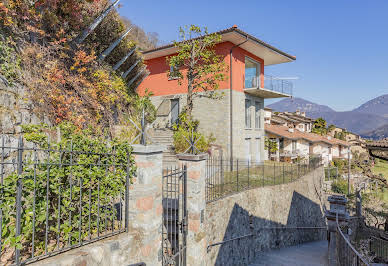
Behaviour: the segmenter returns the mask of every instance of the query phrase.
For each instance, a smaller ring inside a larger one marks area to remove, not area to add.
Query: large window
[[[250,112],[251,101],[247,99],[245,101],[245,127],[247,128],[251,128],[251,110]]]
[[[260,83],[260,70],[261,68],[260,63],[257,62],[247,57],[245,57],[245,88],[255,88],[259,87]]]
[[[255,128],[257,129],[261,128],[261,103],[256,101],[255,104]]]

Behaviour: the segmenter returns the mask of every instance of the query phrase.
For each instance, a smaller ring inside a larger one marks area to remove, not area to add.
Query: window
[[[251,101],[247,99],[245,101],[245,127],[247,128],[251,128],[251,114],[250,109]]]
[[[256,100],[255,105],[255,128],[257,129],[261,128],[261,106],[260,102],[257,102]]]
[[[297,148],[297,142],[293,140],[292,143],[292,152],[295,153]]]
[[[285,139],[281,138],[279,140],[279,149],[282,153],[283,152],[284,146],[284,140]]]
[[[260,83],[260,78],[259,80],[260,74],[261,64],[247,57],[245,57],[245,88],[255,88],[259,87]]]
[[[245,144],[246,148],[245,146],[246,152],[246,159],[249,161],[251,161],[251,140],[250,138],[246,138],[245,140]]]
[[[170,66],[169,80],[170,79],[177,79],[179,76],[179,67]]]

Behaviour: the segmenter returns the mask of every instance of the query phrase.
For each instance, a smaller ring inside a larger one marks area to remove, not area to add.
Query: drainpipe
[[[233,52],[234,48],[236,48],[247,42],[249,40],[247,36],[246,38],[247,39],[243,42],[234,46],[230,49],[230,159],[231,171],[233,168],[233,105],[232,88],[233,84],[232,75],[232,62]]]

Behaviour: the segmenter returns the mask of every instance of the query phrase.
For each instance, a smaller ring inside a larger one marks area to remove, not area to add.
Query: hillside
[[[369,101],[363,104],[359,107],[353,110],[353,111],[357,112],[366,113],[377,114],[388,118],[388,93],[384,95],[380,96]]]
[[[338,112],[325,105],[317,104],[303,99],[301,98],[285,99],[267,106],[275,110],[283,112],[285,111],[294,112],[298,109],[302,111],[305,111],[307,116],[314,118],[322,117],[326,120],[328,125],[333,124],[339,127],[345,128],[350,131],[359,134],[366,135],[370,134],[376,137],[386,135],[388,134],[388,122],[388,95],[383,95],[367,102],[359,107],[351,111],[342,112]],[[376,128],[377,132],[373,132]]]
[[[388,124],[386,124],[374,130],[370,131],[366,131],[363,133],[361,133],[361,136],[365,137],[363,138],[373,139],[377,140],[378,139],[388,138]]]
[[[326,120],[328,125],[333,124],[339,127],[347,129],[349,131],[359,134],[378,128],[388,123],[388,119],[377,115],[365,113],[357,113],[353,111],[348,111],[346,112],[332,112],[314,113],[310,113],[311,117],[316,118],[321,117]]]

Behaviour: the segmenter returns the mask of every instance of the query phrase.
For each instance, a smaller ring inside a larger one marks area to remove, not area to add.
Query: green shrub
[[[192,133],[195,144],[196,150],[193,150],[195,154],[207,152],[211,144],[214,143],[215,139],[211,134],[209,137],[204,136],[202,133],[198,132],[199,120],[188,120],[186,115],[183,111],[179,116],[179,122],[173,125],[174,135],[173,135],[175,151],[178,153],[182,153],[186,151],[190,146],[188,142],[191,138]]]
[[[19,76],[21,70],[20,66],[20,62],[21,62],[20,58],[13,47],[12,48],[10,39],[3,41],[0,38],[0,72],[8,81],[8,82],[12,84],[12,82],[17,80]]]
[[[131,155],[131,148],[128,143],[117,140],[107,141],[101,137],[94,135],[91,130],[80,130],[75,126],[69,123],[62,123],[60,127],[61,139],[58,143],[51,142],[49,146],[46,138],[41,137],[47,132],[53,132],[57,130],[42,126],[24,126],[26,140],[34,142],[37,149],[49,147],[51,152],[43,151],[36,152],[25,150],[24,155],[24,161],[23,172],[20,177],[15,171],[5,175],[3,185],[0,186],[1,196],[0,206],[3,212],[2,221],[2,238],[3,243],[1,255],[12,253],[13,248],[17,247],[27,251],[32,245],[32,234],[35,232],[34,244],[35,248],[35,256],[43,254],[45,246],[46,214],[48,218],[48,251],[54,251],[57,241],[57,236],[59,232],[59,245],[75,244],[81,241],[97,235],[97,228],[103,229],[107,220],[97,219],[98,214],[102,217],[108,217],[109,227],[117,229],[119,225],[115,221],[116,210],[112,204],[123,198],[127,173],[128,169],[130,177],[134,175],[136,169]],[[15,220],[16,188],[19,177],[22,181],[22,200],[21,237],[15,238],[16,226]],[[35,211],[35,231],[33,229],[33,217]],[[91,223],[89,232],[89,216]],[[49,180],[49,187],[47,188],[47,180]],[[73,153],[67,152],[73,149]]]
[[[348,189],[348,185],[346,180],[341,178],[334,181],[333,182],[331,186],[331,190],[336,193],[343,194],[347,194]]]

